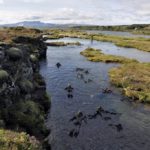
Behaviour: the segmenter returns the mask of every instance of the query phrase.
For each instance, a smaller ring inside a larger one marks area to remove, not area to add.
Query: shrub
[[[41,111],[39,104],[36,103],[36,102],[29,100],[28,101],[20,102],[19,102],[8,109],[8,117],[6,123],[17,127],[18,126],[25,130],[28,133],[35,136],[39,137],[44,134],[43,133],[47,131],[47,130],[44,124],[44,112]]]
[[[3,150],[40,150],[41,148],[39,143],[40,142],[36,140],[35,137],[31,137],[25,133],[23,132],[19,133],[7,130],[1,129],[0,130],[0,149]]]

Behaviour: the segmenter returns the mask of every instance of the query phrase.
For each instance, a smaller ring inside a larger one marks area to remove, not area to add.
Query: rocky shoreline
[[[0,42],[0,128],[12,130],[18,132],[25,132],[30,135],[36,137],[36,139],[42,142],[44,146],[42,149],[51,149],[46,140],[44,139],[49,135],[50,131],[46,127],[44,123],[50,106],[50,99],[46,92],[46,84],[43,78],[39,73],[40,67],[39,63],[40,59],[46,59],[46,53],[47,47],[43,40],[41,35],[34,37],[23,35],[19,36],[13,37],[9,43],[5,42]],[[24,30],[26,29],[21,29]]]

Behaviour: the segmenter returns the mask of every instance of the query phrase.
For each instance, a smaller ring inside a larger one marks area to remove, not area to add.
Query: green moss
[[[4,70],[0,70],[0,81],[4,81],[8,79],[9,76],[8,72]]]
[[[46,85],[45,82],[44,78],[40,75],[40,74],[36,73],[34,75],[34,80],[36,83],[37,88],[39,86],[45,86]]]
[[[47,112],[49,109],[51,104],[51,100],[49,95],[48,95],[46,91],[44,95],[43,96],[43,100],[42,98],[41,105],[45,108],[43,109]]]
[[[21,59],[23,56],[22,50],[21,50],[17,48],[13,47],[8,50],[7,51],[7,55],[8,55],[10,59],[15,61]]]
[[[127,64],[120,66],[121,67],[111,69],[109,73],[111,82],[115,85],[120,87],[122,88],[125,95],[133,99],[138,100],[142,102],[150,103],[150,64],[148,63],[129,63],[131,64]]]
[[[20,89],[23,91],[21,92],[30,93],[32,92],[34,87],[33,88],[33,83],[30,81],[26,79],[22,81],[20,81],[19,86],[20,84]]]
[[[33,54],[30,55],[30,60],[33,62],[37,62],[38,60],[38,58]]]
[[[3,150],[40,150],[41,148],[39,143],[34,137],[30,137],[30,136],[23,132],[19,133],[7,130],[1,129],[0,130],[0,149]]]
[[[90,61],[97,62],[103,61],[102,62],[110,63],[114,62],[115,63],[124,63],[137,62],[137,61],[133,59],[129,59],[121,56],[110,55],[102,53],[101,50],[99,50],[91,48],[88,48],[86,49],[80,53],[82,55],[86,57],[88,57],[86,58]]]

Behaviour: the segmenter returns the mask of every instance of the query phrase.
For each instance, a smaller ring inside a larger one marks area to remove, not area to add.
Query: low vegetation
[[[82,55],[86,57],[87,57],[88,60],[95,62],[100,62],[100,61],[108,63],[113,63],[111,62],[118,63],[124,63],[137,62],[137,61],[133,59],[129,59],[121,56],[110,55],[102,53],[102,51],[97,49],[92,48],[88,48],[86,49],[80,53]]]
[[[120,66],[121,67],[111,69],[109,73],[110,77],[112,83],[118,87],[120,87],[122,90],[123,88],[123,93],[127,96],[135,100],[138,100],[142,102],[149,103],[150,103],[150,63],[131,63]]]
[[[12,40],[17,37],[20,36],[26,36],[34,38],[38,37],[42,35],[42,31],[37,29],[28,28],[20,27],[13,27],[9,28],[5,27],[7,28],[0,28],[0,41],[2,42],[9,43],[13,43]]]
[[[0,129],[0,149],[3,150],[41,150],[40,143],[34,138],[36,137],[31,137],[25,133],[23,132],[19,133],[7,130]]]

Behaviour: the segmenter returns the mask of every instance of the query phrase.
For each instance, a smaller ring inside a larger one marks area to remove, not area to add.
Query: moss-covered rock
[[[7,54],[9,58],[10,59],[14,61],[20,60],[23,56],[23,54],[22,50],[21,50],[17,48],[14,47],[10,48],[8,51],[7,49]]]
[[[34,63],[38,61],[38,57],[37,59],[36,55],[32,54],[30,56],[31,63],[32,61]]]
[[[7,80],[9,76],[8,72],[4,70],[0,70],[0,83],[2,83]]]
[[[20,81],[19,86],[20,84],[20,88],[23,93],[31,93],[32,92],[34,88],[33,84],[30,80],[24,79],[26,80]]]

